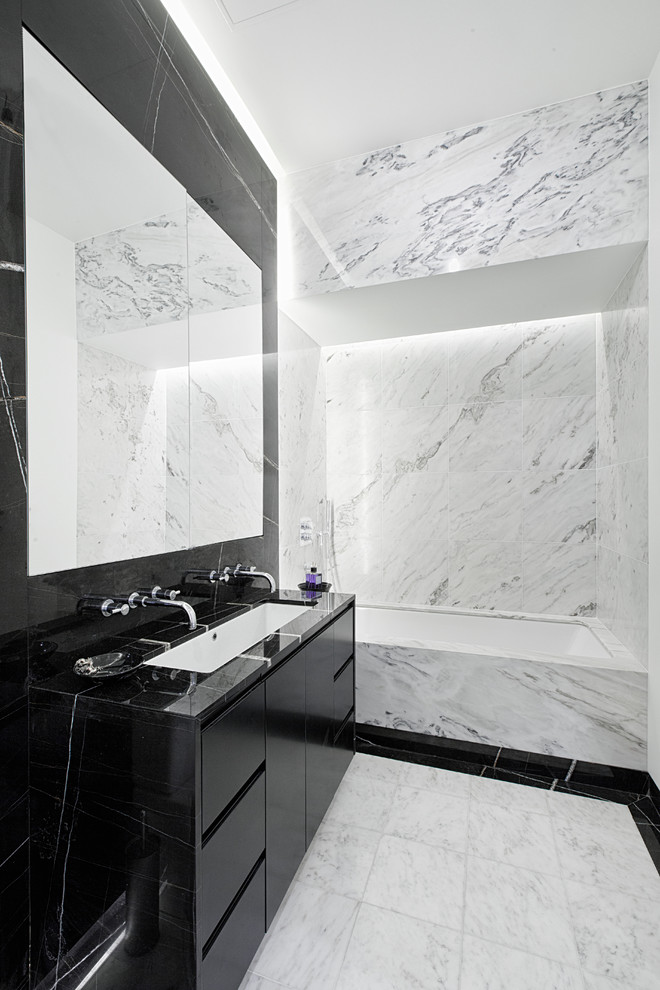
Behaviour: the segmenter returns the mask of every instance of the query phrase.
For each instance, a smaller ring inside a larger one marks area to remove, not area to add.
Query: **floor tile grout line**
[[[571,934],[575,947],[579,968],[582,983],[586,990],[587,985],[585,975],[582,964],[582,960],[573,917],[573,913],[567,887],[567,881],[563,874],[559,845],[558,845],[554,822],[551,821],[551,829],[555,851],[559,867],[559,877],[563,893],[567,911]]]

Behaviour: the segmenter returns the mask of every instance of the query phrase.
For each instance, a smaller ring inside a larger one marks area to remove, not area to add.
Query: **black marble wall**
[[[25,370],[23,202],[23,116],[20,0],[5,0],[0,21],[0,946],[0,989],[13,990],[27,986],[28,928],[28,878],[27,663],[26,640],[27,609],[26,551]]]
[[[39,684],[45,637],[74,614],[77,600],[85,591],[123,591],[153,583],[178,584],[186,567],[215,567],[219,561],[252,564],[278,575],[276,216],[275,182],[158,0],[4,0],[0,21],[0,509],[0,990],[20,990],[28,985],[28,681]],[[27,578],[25,337],[23,176],[22,29],[23,23],[187,189],[263,270],[264,298],[264,533],[263,537]],[[34,829],[31,857],[39,862],[33,894],[37,916],[45,916],[43,884],[55,879],[63,850],[42,830]],[[43,811],[38,801],[51,800],[63,816],[58,842],[66,837],[64,778],[50,780],[47,800],[34,779],[35,809]],[[35,930],[35,972],[45,973],[50,943]],[[49,743],[38,734],[40,698],[33,717],[34,738],[47,754]],[[108,635],[108,626],[81,625],[85,636]],[[62,736],[52,741],[54,755],[62,749],[66,719],[63,712]],[[153,621],[157,609],[143,619]]]

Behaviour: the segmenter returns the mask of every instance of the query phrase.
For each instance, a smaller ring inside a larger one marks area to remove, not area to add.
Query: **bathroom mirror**
[[[260,535],[263,518],[262,295],[261,271],[183,188],[31,35],[24,31],[27,326],[28,330],[29,528],[29,573],[36,574]]]

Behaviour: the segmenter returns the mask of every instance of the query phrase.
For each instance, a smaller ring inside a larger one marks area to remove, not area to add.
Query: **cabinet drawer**
[[[335,679],[334,684],[334,711],[335,727],[338,728],[354,705],[354,662],[352,659]]]
[[[333,625],[334,631],[334,667],[335,673],[340,670],[344,663],[354,654],[354,609],[350,608],[347,612],[342,615]]]
[[[264,695],[264,686],[260,685],[235,707],[205,728],[202,734],[202,830],[207,829],[259,767],[265,758]]]
[[[263,771],[249,789],[205,844],[202,851],[201,912],[201,944],[205,944],[265,848],[265,775]]]
[[[236,990],[240,985],[265,931],[265,867],[263,862],[258,869],[215,940],[210,947],[202,963],[202,990]]]

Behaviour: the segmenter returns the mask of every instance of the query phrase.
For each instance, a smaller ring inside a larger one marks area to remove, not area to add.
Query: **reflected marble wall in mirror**
[[[209,543],[262,534],[263,448],[260,270],[186,193],[185,189],[30,36],[25,33],[26,171],[29,415],[29,541],[31,574],[154,554]]]

